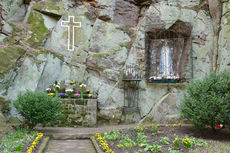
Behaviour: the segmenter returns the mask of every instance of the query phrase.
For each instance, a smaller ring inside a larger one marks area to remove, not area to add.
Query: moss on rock
[[[33,11],[32,10],[30,14],[27,22],[32,25],[31,26],[30,30],[31,32],[30,34],[30,38],[28,40],[29,44],[30,42],[32,46],[35,46],[40,45],[47,35],[48,34],[48,30],[45,25],[44,22],[44,20],[42,16],[39,12]]]
[[[58,11],[61,9],[56,5],[54,4],[57,4],[51,1],[48,1],[45,6],[44,9],[52,10],[56,10]]]
[[[33,11],[34,10],[45,12],[54,14],[59,15],[65,14],[64,13],[64,3],[62,1],[56,0],[58,1],[48,1],[45,3],[35,3],[32,7]]]
[[[0,78],[4,76],[7,72],[15,66],[17,60],[23,55],[24,55],[25,51],[21,48],[14,46],[8,46],[8,47],[1,49],[0,50]]]

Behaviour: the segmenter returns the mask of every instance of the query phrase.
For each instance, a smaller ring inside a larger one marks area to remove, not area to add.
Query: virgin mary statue
[[[160,61],[160,72],[162,76],[163,77],[172,76],[173,72],[172,65],[172,61],[171,54],[172,50],[169,45],[168,40],[161,40],[165,43],[164,44],[161,50]]]

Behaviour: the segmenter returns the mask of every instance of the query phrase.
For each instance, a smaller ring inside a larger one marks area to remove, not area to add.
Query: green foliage
[[[230,72],[228,71],[218,74],[212,73],[207,77],[202,80],[195,81],[190,83],[186,88],[187,93],[185,94],[183,103],[180,106],[181,117],[188,119],[190,122],[194,124],[197,129],[203,128],[207,125],[211,126],[214,129],[216,125],[222,122],[226,124],[230,124]]]
[[[141,147],[146,146],[148,141],[149,141],[147,136],[143,134],[145,133],[141,132],[139,133],[137,133],[136,141],[139,147],[140,146]]]
[[[178,138],[175,138],[173,142],[175,148],[179,148],[179,142]]]
[[[24,95],[20,94],[17,99],[18,100],[14,101],[14,105],[18,111],[20,115],[22,115],[24,117],[26,125],[30,128],[34,128],[38,123],[45,125],[49,123],[52,125],[53,124],[58,120],[61,114],[61,102],[59,98],[57,97],[48,96],[46,93],[40,92],[35,92],[27,91]]]
[[[6,136],[2,139],[0,147],[0,152],[5,153],[18,153],[22,151],[22,148],[23,144],[27,144],[33,141],[34,136],[36,136],[37,131],[31,131],[23,129],[20,129],[15,132],[11,132]]]
[[[152,144],[154,145],[147,144],[147,145],[144,150],[145,152],[150,151],[154,153],[161,152],[161,146],[157,144]]]
[[[168,149],[169,153],[179,153],[179,151],[175,150],[174,150],[171,148]]]
[[[160,142],[163,144],[167,144],[167,146],[170,142],[170,139],[167,137],[161,137]]]
[[[120,140],[119,144],[116,146],[119,148],[131,148],[135,146],[136,146],[136,142],[131,139],[129,135],[124,135],[122,139],[123,140]]]
[[[152,135],[156,135],[164,133],[158,129],[158,126],[152,126],[151,129]]]
[[[192,144],[199,147],[203,147],[208,145],[209,144],[205,141],[200,139],[193,138],[195,137],[191,137],[189,138]]]
[[[120,137],[120,133],[119,130],[115,130],[112,132],[106,132],[104,133],[104,137],[102,137],[106,140],[114,141],[118,139]]]
[[[142,132],[147,128],[141,124],[142,125],[134,127],[134,131],[135,130],[139,132]]]
[[[151,132],[153,133],[157,133],[158,131],[158,127],[156,126],[152,126]]]

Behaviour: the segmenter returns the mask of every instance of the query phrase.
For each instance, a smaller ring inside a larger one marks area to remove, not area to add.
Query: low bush
[[[33,128],[38,124],[40,123],[44,126],[48,124],[48,123],[52,125],[58,120],[61,114],[61,102],[59,98],[57,97],[48,96],[46,93],[40,92],[35,92],[27,91],[24,95],[20,94],[14,103],[14,105],[17,110],[21,116],[25,118],[25,123],[28,127],[32,129]]]
[[[228,71],[222,73],[216,74],[217,73],[212,73],[208,76],[202,80],[194,81],[188,84],[186,88],[186,93],[184,97],[184,100],[180,106],[180,110],[182,118],[185,118],[195,125],[196,128],[198,129],[202,128],[206,126],[211,126],[213,130],[215,130],[215,126],[221,123],[226,124],[230,124],[230,72]]]

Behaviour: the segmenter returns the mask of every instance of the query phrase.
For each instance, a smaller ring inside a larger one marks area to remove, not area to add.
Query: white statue
[[[160,72],[162,76],[163,77],[168,78],[173,76],[173,71],[172,64],[173,66],[171,54],[172,51],[168,43],[168,40],[163,40],[164,44],[164,46],[162,48],[160,58]]]

